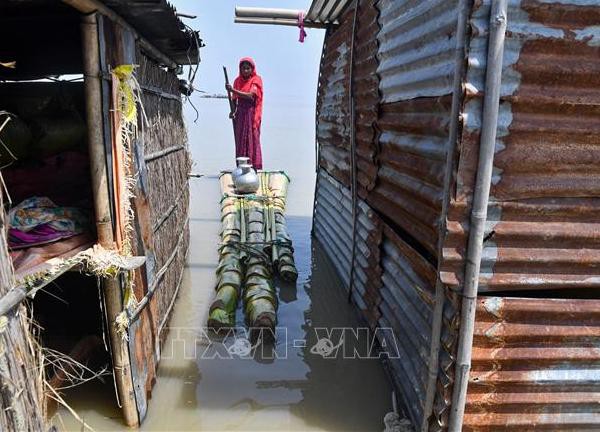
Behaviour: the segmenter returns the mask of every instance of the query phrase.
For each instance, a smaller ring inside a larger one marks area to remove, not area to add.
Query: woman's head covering
[[[257,74],[254,60],[249,57],[244,57],[239,62],[239,76],[235,79],[233,87],[237,90],[247,93],[255,93],[255,110],[254,127],[260,128],[262,116],[263,88],[263,83],[261,77]],[[245,80],[241,73],[241,65],[246,62],[252,66],[252,71],[251,76]]]
[[[239,60],[239,73],[240,77],[242,75],[241,70],[243,62],[244,63],[249,63],[252,68],[252,72],[251,77],[256,75],[256,67],[255,63],[253,59],[249,57],[245,57]]]

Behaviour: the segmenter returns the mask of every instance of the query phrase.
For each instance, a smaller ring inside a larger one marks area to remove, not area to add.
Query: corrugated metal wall
[[[368,322],[393,329],[400,342],[399,348],[409,361],[390,361],[408,415],[415,424],[421,424],[427,381],[436,268],[437,226],[441,212],[445,158],[449,131],[455,33],[457,14],[454,6],[446,2],[424,2],[415,10],[413,1],[359,1],[354,46],[354,95],[356,107],[356,140],[359,210],[355,265],[354,300]],[[314,231],[348,287],[352,254],[352,212],[349,103],[348,84],[353,8],[345,12],[339,27],[329,30],[322,61],[318,107],[318,137],[320,155]],[[366,212],[374,225],[367,226],[360,221]]]
[[[503,293],[504,299],[487,298],[485,305],[498,300],[508,312],[512,307],[529,311],[518,318],[526,322],[509,327],[531,330],[531,338],[525,331],[502,345],[506,348],[494,353],[479,348],[477,334],[470,382],[466,424],[477,430],[493,430],[503,425],[518,430],[531,427],[565,430],[600,427],[600,416],[589,400],[600,393],[600,353],[595,345],[588,345],[576,336],[578,332],[596,331],[600,321],[595,313],[582,316],[560,314],[554,319],[549,318],[550,311],[585,311],[598,306],[594,300],[552,300],[551,297],[593,298],[600,283],[600,199],[600,138],[597,118],[600,108],[599,79],[600,47],[596,42],[600,6],[565,0],[559,2],[509,1],[507,34],[503,63],[500,106],[494,167],[479,285],[481,294]],[[476,173],[487,55],[487,41],[491,0],[475,3],[470,20],[472,36],[470,40],[462,137],[459,147],[456,185],[450,204],[448,230],[443,250],[442,280],[452,290],[462,289],[466,244],[469,233],[469,214]],[[538,340],[539,332],[573,330],[554,340]],[[457,322],[459,297],[450,294],[447,308],[457,310],[449,322]],[[479,330],[490,317],[481,312],[476,319]],[[550,298],[542,300],[513,299],[522,295]],[[474,407],[483,402],[488,415],[481,415]],[[447,398],[452,383],[446,380],[446,393],[440,400]]]
[[[600,139],[597,115],[600,110],[600,42],[596,25],[600,20],[600,6],[575,0],[547,1],[510,1],[493,180],[480,278],[480,301],[465,427],[478,430],[546,428],[569,429],[600,427],[600,417],[590,401],[600,393],[600,353],[591,338],[598,335],[599,316],[591,312],[597,305],[595,289],[600,282]],[[378,325],[395,328],[404,359],[390,362],[407,414],[418,428],[423,421],[433,317],[437,263],[446,294],[443,307],[436,394],[430,430],[446,429],[454,379],[454,362],[459,336],[460,308],[471,205],[477,165],[486,65],[490,0],[474,2],[468,24],[464,102],[452,180],[446,232],[439,236],[446,164],[450,119],[459,2],[446,0],[411,1],[381,0],[374,2],[360,1],[354,40],[355,62],[352,70],[355,81],[357,172],[360,213],[370,213],[379,226],[374,248],[361,246],[358,234],[356,262],[372,266],[370,276],[381,275],[377,296],[370,296],[357,281],[369,268],[356,271],[354,300],[370,322],[378,315]],[[353,12],[351,8],[326,38],[318,105],[327,107],[317,137],[321,149],[315,215],[315,236],[321,240],[345,282],[349,286],[352,246],[351,138],[349,125],[348,80]],[[484,305],[501,304],[502,315],[491,317]],[[564,333],[565,337],[545,338],[549,328]],[[554,318],[545,312],[562,308],[567,312]],[[361,252],[379,260],[371,265]],[[438,256],[438,241],[443,241],[442,257]],[[337,212],[335,227],[331,225],[332,212]],[[339,87],[324,89],[324,82]]]
[[[438,237],[437,233],[443,198],[443,180],[450,119],[452,84],[454,73],[454,51],[456,40],[457,3],[443,0],[417,2],[407,1],[382,0],[376,3],[380,11],[379,22],[381,29],[377,36],[379,48],[377,54],[379,61],[377,72],[381,78],[380,89],[382,106],[378,124],[380,131],[378,146],[380,150],[377,183],[373,193],[367,197],[367,201],[399,227],[432,256],[431,261],[435,264]]]
[[[374,2],[360,1],[358,15],[357,15],[354,62],[354,90],[356,125],[356,148],[358,193],[364,200],[369,192],[374,187],[377,175],[377,162],[379,150],[377,143],[377,137],[378,131],[376,125],[378,115],[380,99],[378,90],[379,84],[379,78],[377,74],[378,60],[374,54],[378,48],[378,42],[374,36],[379,31],[378,16],[378,11],[374,6]]]
[[[348,91],[350,68],[350,59],[349,52],[351,44],[352,20],[352,14],[349,10],[342,17],[340,26],[333,30],[328,30],[321,65],[317,103],[318,120],[317,125],[317,134],[319,142],[319,165],[338,180],[346,185],[350,184],[351,179],[350,142],[350,128],[349,95]]]
[[[321,170],[318,174],[315,208],[314,234],[321,242],[347,289],[350,285],[350,269],[352,258],[352,198],[349,190],[325,171]],[[358,202],[357,221],[356,250],[353,299],[365,318],[372,327],[376,325],[380,316],[378,306],[380,299],[381,278],[380,255],[380,246],[382,239],[382,223],[375,213],[367,204],[361,200]]]
[[[600,109],[599,77],[600,49],[589,27],[600,15],[600,6],[579,6],[581,2],[573,0],[553,4],[510,2],[507,37],[502,76],[502,87],[494,170],[486,235],[490,237],[485,245],[480,282],[481,292],[542,289],[595,288],[600,287],[600,220],[597,216],[600,206],[600,126],[597,120]],[[465,122],[462,137],[456,194],[453,198],[443,276],[444,282],[453,287],[461,284],[465,242],[468,235],[468,210],[476,172],[486,57],[486,39],[490,0],[479,3],[470,20],[474,35],[471,41],[467,85],[470,90],[465,108]]]
[[[598,342],[600,338],[600,300],[550,299],[524,299],[504,297],[481,297],[478,302],[471,375],[463,431],[496,430],[500,429],[519,431],[535,429],[552,430],[598,430],[600,423],[600,368]]]
[[[389,226],[385,226],[382,247],[381,265],[383,270],[382,276],[381,301],[379,305],[381,316],[379,324],[381,328],[392,328],[396,337],[401,359],[390,359],[390,364],[406,410],[414,425],[420,424],[423,414],[423,406],[427,389],[429,356],[431,342],[436,273],[435,268],[396,234]]]

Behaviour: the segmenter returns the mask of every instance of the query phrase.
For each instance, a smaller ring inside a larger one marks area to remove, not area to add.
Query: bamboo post
[[[448,430],[452,432],[458,432],[462,429],[471,364],[472,350],[480,269],[492,176],[497,130],[505,37],[507,22],[507,0],[492,0],[486,75],[477,176],[471,212],[471,220],[465,269],[459,340],[455,370],[455,376]]]
[[[444,176],[444,190],[441,216],[439,226],[439,233],[445,233],[450,196],[450,192],[457,139],[460,122],[459,118],[464,96],[462,87],[466,65],[466,45],[468,18],[471,8],[470,0],[459,0],[458,4],[457,31],[454,59],[455,72],[454,72],[449,134],[448,139],[446,161]],[[422,422],[420,428],[420,432],[428,432],[435,399],[439,365],[439,354],[441,345],[442,321],[445,298],[444,287],[440,277],[443,260],[438,261],[437,277],[435,289],[435,302],[432,325],[430,350],[428,366],[428,376]],[[440,234],[437,246],[438,256],[442,257],[445,237]]]
[[[83,53],[84,81],[88,135],[88,144],[97,233],[100,245],[107,249],[114,249],[114,235],[112,227],[110,208],[108,182],[103,133],[103,118],[102,114],[100,64],[97,18],[96,14],[83,16],[81,29]],[[117,279],[105,279],[103,285],[103,290],[112,354],[113,368],[118,394],[126,424],[133,427],[139,425],[139,418],[133,385],[129,355],[129,348],[126,341],[122,339],[114,325],[116,317],[123,309],[121,287]]]
[[[234,139],[237,146],[237,141],[235,123],[236,106],[232,98],[231,92],[228,89],[227,93],[230,109],[230,115],[232,123],[234,136]],[[223,69],[226,86],[227,85],[231,84],[230,83],[227,70],[225,66],[223,66]]]

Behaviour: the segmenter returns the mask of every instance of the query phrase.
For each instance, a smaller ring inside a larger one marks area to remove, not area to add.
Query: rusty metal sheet
[[[455,69],[454,54],[456,43],[456,28],[458,13],[456,1],[438,0],[429,0],[417,2],[406,0],[379,0],[376,5],[380,11],[379,19],[381,30],[378,36],[379,45],[378,56],[380,62],[377,72],[381,78],[380,89],[383,103],[390,103],[422,97],[434,97],[452,94],[452,83]]]
[[[377,121],[377,157],[378,169],[375,186],[365,199],[381,213],[413,243],[418,243],[418,252],[425,256],[435,265],[437,257],[438,229],[443,198],[443,181],[449,132],[452,85],[455,68],[454,56],[456,43],[457,2],[434,0],[419,2],[405,1],[379,0],[376,5],[379,11],[378,52],[377,50],[380,102],[379,117]]]
[[[354,264],[354,284],[353,299],[370,325],[374,326],[379,318],[380,314],[378,307],[380,300],[381,273],[380,262],[380,247],[382,235],[382,227],[381,222],[373,210],[369,208],[367,204],[359,200],[358,204],[356,246],[356,255],[352,264],[352,201],[350,190],[344,186],[323,170],[319,170],[315,208],[314,231],[316,238],[320,241],[347,290],[350,285],[350,267]]]
[[[533,429],[554,430],[600,430],[600,350],[597,345],[600,338],[600,300],[542,299],[482,296],[478,301],[473,348],[472,367],[463,430],[529,430]]]
[[[495,157],[479,284],[479,293],[544,297],[569,297],[592,296],[600,285],[600,229],[599,218],[600,152],[597,117],[600,107],[600,96],[597,90],[600,53],[595,25],[600,17],[600,5],[576,0],[544,1],[509,1]],[[445,372],[438,381],[438,389],[443,389],[436,400],[436,414],[439,426],[444,427],[452,386],[454,356],[461,298],[456,293],[462,289],[471,204],[477,167],[487,53],[487,38],[491,0],[475,2],[470,19],[471,35],[464,88],[466,97],[462,115],[463,127],[457,155],[456,182],[452,192],[440,274],[447,294],[440,361]],[[476,389],[492,404],[498,403],[498,411],[489,416],[473,412],[467,413],[470,430],[528,429],[535,427],[566,430],[598,428],[599,420],[591,417],[577,390],[569,390],[568,375],[598,382],[598,372],[581,372],[578,358],[563,358],[562,372],[552,372],[552,363],[545,377],[557,377],[556,383],[545,382],[532,385],[527,391],[544,393],[536,404],[524,391],[520,368],[545,356],[558,355],[581,342],[565,337],[548,345],[538,346],[523,333],[522,350],[506,350],[503,355],[523,356],[520,366],[507,366],[508,360],[494,361],[488,371],[491,376],[506,379],[495,391],[509,396],[496,396],[482,388]],[[569,304],[547,299],[535,302],[540,311],[531,310],[531,320],[539,319],[542,309]],[[507,374],[493,372],[499,367],[505,368]],[[549,399],[546,408],[541,408],[546,395]],[[545,376],[539,362],[539,376]],[[503,305],[513,304],[505,297]],[[475,355],[484,355],[480,349]]]
[[[351,182],[350,131],[349,95],[348,90],[350,71],[350,57],[352,26],[352,10],[344,14],[339,27],[328,30],[321,62],[319,84],[317,99],[317,139],[319,147],[319,165],[338,180],[349,186]]]
[[[380,327],[391,327],[394,331],[401,357],[399,360],[392,360],[390,364],[407,413],[414,424],[420,424],[423,416],[423,406],[427,384],[433,314],[436,269],[389,227],[385,226],[383,232],[381,263],[382,268],[381,309]]]
[[[376,163],[378,154],[376,122],[378,118],[379,106],[379,77],[376,72],[379,64],[378,58],[375,54],[378,48],[377,34],[379,33],[378,11],[373,0],[359,0],[355,36],[353,75],[354,79],[354,91],[356,131],[356,149],[358,193],[364,199],[369,191],[375,186],[378,168]]]
[[[411,236],[435,257],[436,253],[438,234],[438,227],[443,197],[443,183],[450,116],[451,98],[447,96],[439,98],[423,98],[382,105],[378,126],[381,131],[378,138],[380,151],[377,185],[367,197],[368,202]]]
[[[507,35],[503,66],[498,133],[479,292],[561,289],[588,289],[600,287],[600,223],[597,216],[600,207],[600,128],[597,118],[600,113],[599,73],[600,67],[600,48],[596,24],[600,18],[600,6],[576,0],[562,0],[558,2],[542,1],[510,2]],[[443,279],[446,284],[457,287],[461,284],[470,205],[476,173],[486,58],[487,32],[490,0],[477,3],[471,18],[472,34],[466,81],[467,97],[455,195],[452,200],[444,256]]]

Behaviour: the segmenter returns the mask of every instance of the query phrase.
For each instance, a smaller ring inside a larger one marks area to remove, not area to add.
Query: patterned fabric
[[[254,101],[240,98],[237,103],[236,117],[234,123],[235,127],[236,149],[236,157],[250,157],[250,162],[256,170],[262,169],[262,158],[260,140],[260,129],[256,129],[253,125],[253,121],[255,109],[255,105]]]
[[[12,248],[25,247],[54,241],[85,232],[89,222],[87,214],[80,209],[71,207],[59,207],[46,197],[33,197],[25,200],[9,211],[9,243]]]

